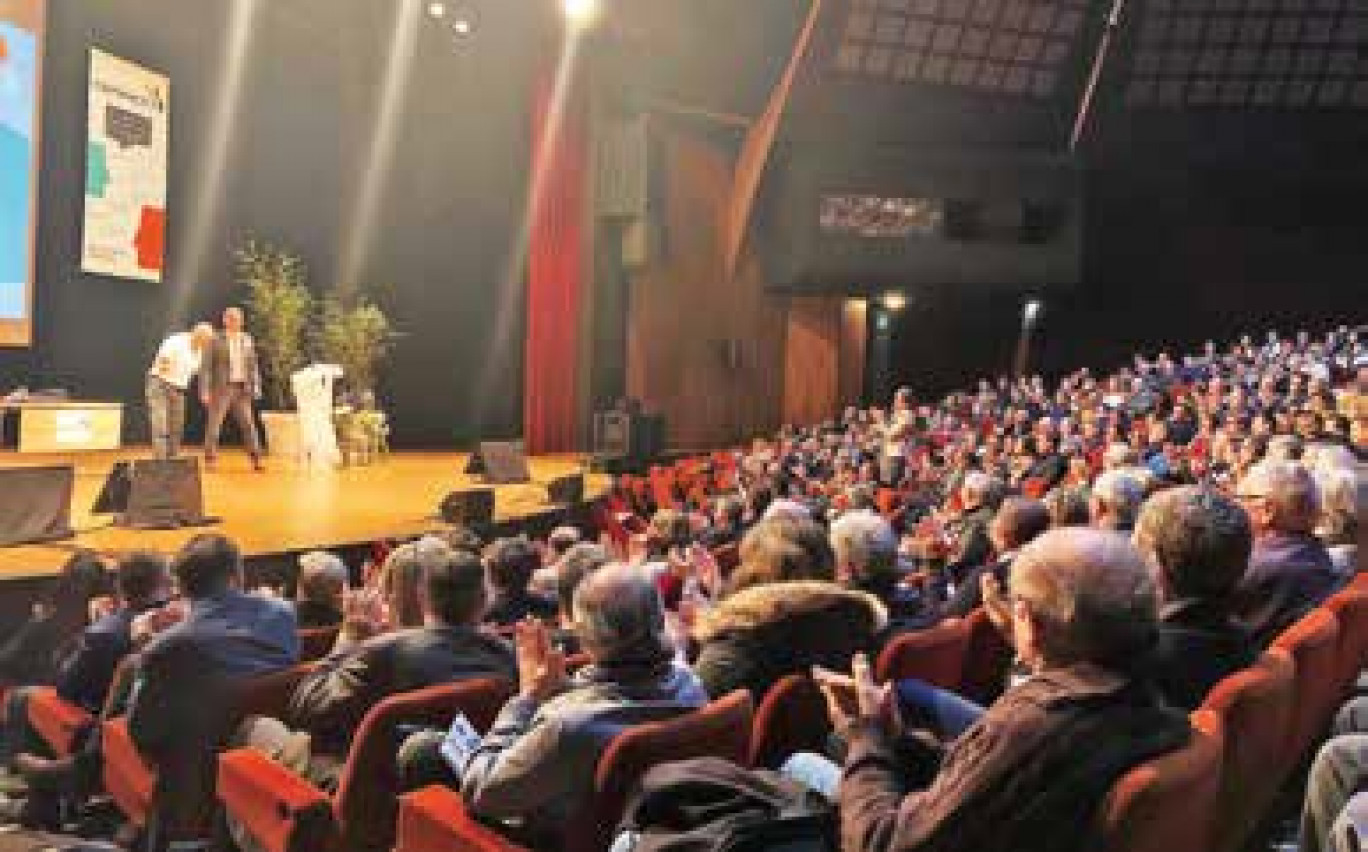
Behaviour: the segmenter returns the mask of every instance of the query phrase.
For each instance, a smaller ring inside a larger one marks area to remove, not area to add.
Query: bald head
[[[637,566],[614,564],[590,573],[579,585],[573,596],[574,630],[587,652],[596,662],[668,658],[674,653],[666,632],[664,608],[652,577]]]
[[[1106,668],[1123,669],[1148,654],[1157,638],[1157,594],[1152,574],[1141,554],[1127,538],[1112,532],[1083,528],[1064,528],[1048,531],[1023,548],[1013,564],[1011,584],[1017,607],[1018,648],[1037,668],[1090,663]]]

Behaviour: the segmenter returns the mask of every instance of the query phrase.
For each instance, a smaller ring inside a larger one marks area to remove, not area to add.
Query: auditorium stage
[[[435,452],[395,452],[373,465],[335,470],[302,470],[269,459],[266,473],[254,473],[245,454],[230,452],[223,454],[215,471],[203,471],[204,511],[222,522],[203,528],[169,531],[134,530],[112,527],[110,516],[92,516],[89,511],[114,461],[148,456],[147,449],[62,456],[0,452],[0,466],[74,462],[77,472],[72,512],[75,538],[49,544],[0,548],[0,580],[40,577],[57,572],[76,546],[88,547],[111,555],[142,547],[170,551],[199,531],[210,530],[233,536],[248,557],[266,557],[315,548],[338,548],[393,537],[409,537],[445,527],[436,516],[437,504],[451,491],[480,485],[478,477],[463,474],[468,454]],[[533,483],[496,487],[495,522],[529,520],[557,509],[548,503],[544,483],[555,477],[581,471],[582,456],[564,455],[529,459]],[[611,478],[601,475],[586,476],[585,499],[592,500],[607,491]]]

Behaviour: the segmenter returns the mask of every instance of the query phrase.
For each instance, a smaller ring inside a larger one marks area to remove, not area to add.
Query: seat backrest
[[[140,755],[129,733],[126,718],[120,717],[103,723],[101,737],[103,782],[106,791],[129,822],[140,829],[148,824],[157,777],[155,772]]]
[[[1329,599],[1324,606],[1337,617],[1340,634],[1337,656],[1337,693],[1342,698],[1347,697],[1363,668],[1368,652],[1368,587],[1350,586]]]
[[[1181,749],[1137,766],[1118,780],[1103,803],[1099,814],[1100,828],[1106,852],[1177,852],[1181,850],[1206,850],[1211,848],[1220,792],[1223,733],[1219,716],[1209,710],[1193,714],[1193,731],[1188,744]]]
[[[1295,669],[1295,702],[1285,766],[1289,768],[1298,763],[1314,741],[1318,741],[1328,727],[1332,715],[1340,702],[1338,676],[1339,627],[1336,616],[1326,609],[1319,608],[1313,610],[1293,625],[1275,641],[1273,647],[1285,650],[1291,656]]]
[[[941,688],[958,692],[961,687],[969,638],[969,627],[961,619],[949,619],[931,628],[909,632],[896,636],[880,654],[876,668],[877,677],[881,682],[891,680],[897,681],[913,678]]]
[[[754,702],[748,691],[738,690],[699,709],[670,720],[634,726],[617,735],[599,760],[595,775],[595,789],[587,808],[569,825],[565,841],[566,852],[600,852],[611,844],[611,838],[633,788],[650,768],[663,763],[700,757],[717,757],[745,765],[754,715]]]
[[[1211,711],[1220,717],[1225,738],[1222,766],[1222,784],[1214,849],[1230,852],[1239,848],[1264,818],[1264,813],[1281,783],[1287,740],[1290,735],[1293,715],[1295,668],[1287,653],[1276,649],[1266,653],[1251,667],[1229,676],[1212,688],[1200,710]]]
[[[771,687],[757,708],[752,732],[748,764],[758,768],[778,769],[787,758],[799,751],[824,752],[832,728],[824,698],[815,682],[807,675],[793,674],[785,677]]]
[[[961,695],[987,707],[1004,691],[1015,654],[1015,650],[993,623],[984,609],[979,607],[965,619],[969,635],[961,685]]]
[[[298,631],[299,649],[299,658],[301,662],[309,662],[321,659],[329,654],[334,646],[339,629],[336,625],[327,627],[307,628]]]
[[[400,726],[448,727],[457,713],[463,713],[478,732],[488,729],[502,706],[512,694],[512,685],[503,680],[480,679],[444,684],[390,696],[372,707],[355,732],[334,799],[334,812],[348,850],[388,850],[392,845],[399,789],[395,756],[400,743]]]

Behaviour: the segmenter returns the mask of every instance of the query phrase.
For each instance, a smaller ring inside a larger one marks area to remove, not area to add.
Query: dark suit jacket
[[[229,344],[225,333],[221,332],[214,337],[204,355],[200,376],[201,388],[211,395],[217,395],[225,392],[230,382],[231,370]],[[259,395],[261,387],[258,359],[254,339],[244,332],[246,343],[244,354],[246,375],[248,379],[248,388],[254,397]]]
[[[1198,709],[1213,686],[1225,677],[1253,664],[1258,655],[1258,648],[1248,632],[1234,620],[1227,607],[1210,601],[1190,599],[1168,603],[1162,608],[1158,643],[1153,653],[1149,670],[1150,678],[1170,706],[1187,711]]]
[[[494,676],[516,681],[516,662],[508,643],[468,627],[419,627],[381,635],[333,654],[297,686],[288,706],[286,724],[313,734],[316,751],[335,754],[344,753],[346,744],[372,705],[391,695],[464,679]]]
[[[984,564],[965,573],[952,596],[942,609],[941,618],[964,618],[983,605],[981,589],[981,578],[989,573],[996,574],[1005,589],[1010,573],[1011,559],[1005,559],[992,563]]]
[[[59,696],[94,713],[100,712],[117,666],[132,649],[130,633],[131,624],[138,611],[125,607],[104,617],[87,627],[78,638],[72,650],[59,665],[55,686]]]
[[[236,699],[245,680],[285,669],[297,662],[298,643],[293,609],[284,601],[233,591],[194,601],[186,619],[158,636],[141,652],[138,675],[128,714],[129,732],[140,753],[158,769],[158,806],[173,833],[188,826],[199,827],[211,810],[216,751],[223,749],[235,719]]]
[[[308,629],[340,626],[344,615],[338,610],[321,602],[310,600],[301,600],[294,603],[297,625],[300,630]]]
[[[1237,591],[1234,610],[1237,618],[1252,634],[1261,647],[1266,647],[1284,630],[1331,594],[1337,587],[1340,579],[1324,545],[1313,536],[1276,532],[1262,536],[1255,542],[1248,569]]]

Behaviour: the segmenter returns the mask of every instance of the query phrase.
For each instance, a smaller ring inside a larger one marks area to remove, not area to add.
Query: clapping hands
[[[541,703],[563,691],[568,684],[564,654],[551,644],[549,631],[544,623],[530,618],[515,625],[514,638],[519,676],[519,691],[520,697]]]
[[[852,662],[852,675],[848,676],[820,667],[814,667],[811,674],[826,699],[829,715],[835,729],[839,731],[854,721],[865,720],[883,721],[890,718],[896,722],[896,714],[891,712],[893,707],[891,682],[880,686],[875,681],[867,655],[860,653],[855,656]]]

